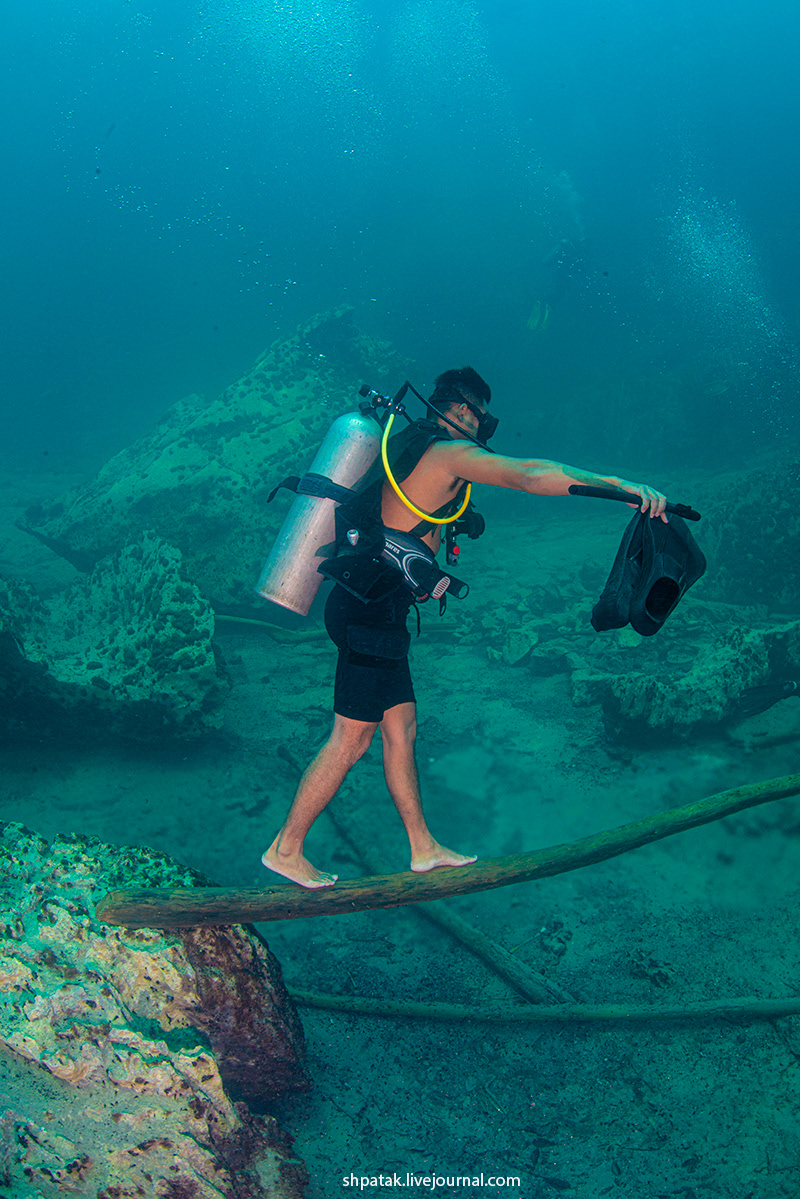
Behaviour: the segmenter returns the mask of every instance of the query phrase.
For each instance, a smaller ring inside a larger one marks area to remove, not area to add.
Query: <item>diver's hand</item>
[[[640,498],[640,504],[629,504],[630,508],[639,506],[642,513],[649,512],[650,518],[659,517],[666,523],[667,519],[665,511],[667,500],[666,496],[651,487],[617,478],[608,478],[609,483],[622,489],[637,494]]]

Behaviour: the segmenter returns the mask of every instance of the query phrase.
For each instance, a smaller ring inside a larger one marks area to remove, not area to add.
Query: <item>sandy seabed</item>
[[[527,1199],[563,1194],[581,1197],[775,1199],[800,1195],[800,1024],[797,1018],[755,1022],[724,1020],[562,1026],[390,1019],[303,1009],[314,1095],[279,1114],[311,1172],[310,1199],[355,1192],[349,1176],[385,1179],[361,1193],[506,1195]],[[490,857],[561,843],[732,787],[797,771],[800,703],[792,699],[743,724],[680,742],[666,738],[637,745],[609,737],[599,707],[574,707],[568,673],[543,676],[487,658],[484,644],[459,645],[436,631],[437,615],[423,607],[423,633],[412,652],[420,715],[418,755],[428,820],[435,835],[452,847]],[[798,800],[767,805],[575,873],[449,901],[450,908],[580,1002],[679,1006],[705,1000],[797,995],[800,949],[796,935]],[[44,835],[79,831],[111,842],[152,845],[227,885],[253,886],[267,880],[258,858],[285,816],[298,774],[329,730],[334,652],[325,639],[279,645],[261,630],[220,621],[217,636],[233,681],[220,733],[199,742],[148,746],[117,744],[3,744],[1,819],[19,821]],[[260,926],[292,986],[346,995],[484,1006],[526,1002],[457,942],[411,908]],[[334,802],[337,821],[393,871],[407,868],[407,845],[383,783],[378,745],[374,745]],[[0,568],[47,588],[65,585],[73,570],[12,525],[22,507],[75,481],[71,478],[7,476],[0,484]],[[533,555],[516,560],[516,578],[541,581],[576,574],[588,559],[610,565],[620,529],[607,521],[588,542],[586,527],[548,505]],[[323,815],[306,843],[311,861],[346,878],[365,873],[351,846]],[[480,572],[514,530],[495,526],[495,543],[464,544],[464,574],[474,586],[466,605],[490,603]],[[456,1185],[385,1185],[431,1174],[462,1181]],[[452,603],[445,621],[458,622],[460,609]],[[488,1186],[497,1176],[521,1182]]]

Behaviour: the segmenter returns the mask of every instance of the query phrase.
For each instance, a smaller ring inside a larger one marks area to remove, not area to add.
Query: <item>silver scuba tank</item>
[[[335,501],[331,498],[297,493],[272,547],[255,589],[262,597],[301,615],[307,615],[323,577],[317,570],[318,566],[332,555],[335,538]],[[350,489],[357,493],[380,450],[381,428],[373,416],[351,411],[338,417],[330,427],[307,473],[324,477],[341,487]]]

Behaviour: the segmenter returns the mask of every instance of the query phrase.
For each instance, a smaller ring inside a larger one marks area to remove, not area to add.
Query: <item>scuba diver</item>
[[[554,308],[570,289],[584,254],[583,239],[573,240],[562,238],[546,253],[539,263],[537,297],[525,326],[533,333],[543,333],[549,328]]]
[[[629,493],[642,514],[665,521],[666,498],[654,488],[580,470],[549,460],[512,458],[491,452],[486,444],[499,423],[489,412],[490,388],[476,371],[468,366],[439,374],[428,404],[428,419],[414,422],[383,444],[383,453],[357,495],[333,484],[333,493],[312,489],[303,493],[341,500],[336,515],[338,553],[317,569],[335,582],[324,609],[326,629],[339,650],[334,689],[334,724],[330,736],[303,775],[286,820],[261,859],[267,868],[309,889],[333,886],[338,876],[316,868],[304,857],[304,838],[380,728],[386,784],[409,838],[412,871],[422,873],[442,866],[459,867],[477,860],[443,846],[429,831],[423,812],[414,749],[416,730],[416,702],[408,661],[410,638],[405,622],[411,606],[430,598],[444,600],[447,592],[462,597],[468,588],[436,565],[443,529],[468,512],[471,484],[482,484],[548,496],[568,495],[571,486],[620,488]],[[260,583],[259,594],[274,598]],[[458,560],[448,551],[448,565]],[[302,481],[321,478],[310,473]]]

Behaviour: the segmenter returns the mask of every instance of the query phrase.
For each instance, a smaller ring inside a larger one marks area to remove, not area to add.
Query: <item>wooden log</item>
[[[419,913],[440,927],[456,939],[507,983],[532,1003],[544,1003],[555,999],[561,1002],[574,1002],[574,996],[516,957],[502,946],[447,907],[436,904],[418,909]]]
[[[130,927],[175,928],[205,924],[223,925],[336,915],[417,903],[550,877],[603,861],[650,843],[717,820],[754,806],[797,795],[800,791],[800,775],[796,774],[722,792],[711,797],[560,846],[478,862],[461,868],[438,868],[422,875],[409,872],[339,881],[335,886],[310,891],[291,883],[270,885],[262,888],[220,888],[116,890],[104,897],[97,906],[97,918],[107,923]]]
[[[800,1014],[800,996],[781,999],[763,999],[749,998],[700,1002],[681,1006],[643,1006],[619,1004],[592,1005],[562,1004],[551,1006],[524,1005],[492,1008],[435,1002],[387,1001],[312,992],[288,987],[289,995],[297,1005],[350,1014],[387,1018],[409,1018],[450,1021],[470,1020],[499,1023],[578,1023],[585,1022],[625,1023],[653,1023],[664,1021],[758,1019],[771,1020]]]

